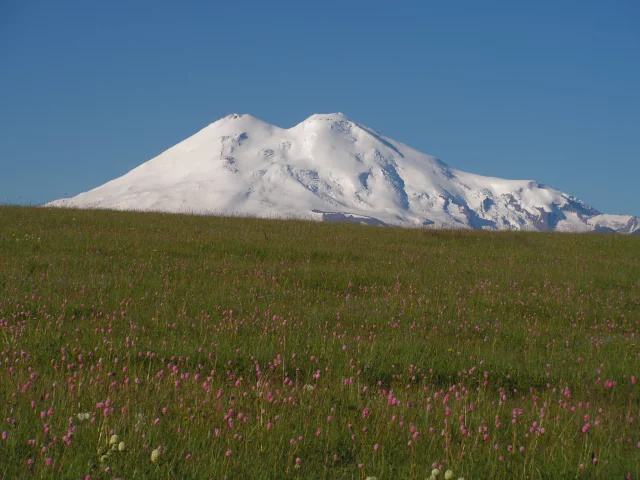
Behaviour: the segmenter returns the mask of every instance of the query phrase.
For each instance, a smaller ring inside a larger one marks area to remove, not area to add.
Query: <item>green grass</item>
[[[428,479],[434,464],[465,478],[640,478],[640,385],[631,379],[640,375],[640,239],[625,236],[413,230],[306,222],[10,207],[0,207],[0,428],[0,478],[322,478]],[[109,450],[110,436],[117,435],[124,451]],[[152,452],[160,446],[160,456],[152,463]]]

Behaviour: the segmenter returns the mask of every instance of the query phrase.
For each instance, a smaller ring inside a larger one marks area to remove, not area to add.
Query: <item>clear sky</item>
[[[174,1],[0,0],[0,202],[36,204],[85,191],[123,174],[228,113],[248,113],[282,127],[293,126],[314,113],[341,112],[387,136],[442,159],[452,167],[474,173],[516,179],[534,179],[567,192],[605,212],[640,215],[640,0],[575,0],[499,1],[485,0],[359,1]]]

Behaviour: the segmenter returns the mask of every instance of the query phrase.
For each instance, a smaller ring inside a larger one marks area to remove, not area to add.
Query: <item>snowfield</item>
[[[640,218],[631,216],[602,214],[574,197],[534,181],[485,177],[453,169],[435,157],[423,154],[336,113],[314,115],[292,128],[282,129],[249,115],[233,114],[219,120],[180,143],[122,176],[94,189],[71,198],[50,202],[45,206],[138,210],[266,217],[298,218],[365,223],[374,225],[437,226],[498,230],[583,231],[617,232],[631,234],[640,230]]]

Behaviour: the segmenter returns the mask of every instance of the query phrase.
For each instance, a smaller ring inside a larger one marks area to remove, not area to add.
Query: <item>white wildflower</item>
[[[440,473],[439,469],[435,468],[434,468],[431,473],[431,476],[434,477],[438,477]]]
[[[112,446],[117,444],[119,439],[117,435],[112,435],[109,441],[109,445]]]
[[[154,449],[151,453],[151,460],[154,464],[155,463],[159,460],[161,454],[159,450],[158,449]]]
[[[126,446],[124,442],[120,442],[118,445],[118,451],[121,452],[125,451]]]
[[[140,427],[144,421],[145,420],[145,416],[141,413],[138,413],[136,416],[136,427]]]
[[[448,470],[445,472],[444,479],[447,480],[452,480],[454,477],[454,472],[450,470]]]

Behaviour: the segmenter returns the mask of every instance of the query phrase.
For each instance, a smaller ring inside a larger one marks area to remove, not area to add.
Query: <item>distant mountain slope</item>
[[[406,226],[439,225],[457,228],[556,230],[561,231],[605,231],[632,234],[640,229],[638,217],[618,215],[604,215],[576,198],[534,181],[510,180],[481,176],[453,169],[435,157],[423,154],[336,113],[312,116],[292,128],[282,129],[251,116],[234,114],[221,119],[121,177],[73,198],[57,200],[46,206],[204,213],[269,217],[297,217],[376,224],[392,224]]]

